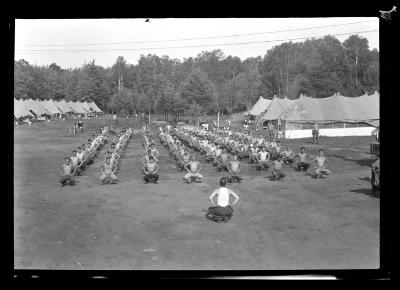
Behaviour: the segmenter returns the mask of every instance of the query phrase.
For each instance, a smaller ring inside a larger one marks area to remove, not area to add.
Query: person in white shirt
[[[216,222],[225,222],[229,221],[233,214],[233,210],[232,206],[238,202],[239,196],[231,190],[226,187],[226,179],[221,177],[220,182],[220,188],[216,190],[211,194],[209,198],[210,202],[213,206],[208,208],[208,211],[205,217]],[[236,199],[231,204],[229,203],[229,199],[231,195]],[[214,203],[213,198],[217,195],[217,204]]]

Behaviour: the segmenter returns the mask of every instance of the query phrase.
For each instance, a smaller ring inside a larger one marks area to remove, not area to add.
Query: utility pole
[[[355,58],[356,64],[356,69],[355,73],[356,77],[356,86],[358,83],[357,71],[358,61],[358,55],[356,55],[356,60]]]

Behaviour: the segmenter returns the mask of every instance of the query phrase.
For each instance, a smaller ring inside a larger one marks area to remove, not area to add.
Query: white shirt
[[[217,194],[217,205],[223,207],[225,207],[229,205],[229,199],[230,191],[229,189],[225,187],[218,188],[220,189],[215,190],[216,196]]]

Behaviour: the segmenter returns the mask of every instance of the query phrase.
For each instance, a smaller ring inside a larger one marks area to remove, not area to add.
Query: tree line
[[[63,69],[55,63],[45,66],[32,65],[24,60],[15,61],[14,74],[14,97],[18,98],[93,101],[105,112],[143,113],[155,113],[169,116],[225,113],[229,114],[243,111],[250,108],[260,96],[270,99],[274,96],[296,98],[301,94],[317,98],[328,97],[338,92],[345,96],[353,97],[379,90],[379,53],[376,49],[370,50],[367,38],[352,35],[342,43],[332,36],[295,43],[287,42],[278,45],[267,51],[264,57],[251,57],[244,60],[234,56],[225,56],[222,50],[203,51],[195,57],[184,58],[182,61],[165,56],[160,57],[154,54],[141,55],[136,65],[127,63],[123,56],[119,56],[111,67],[105,68],[96,64],[94,60],[77,68]]]

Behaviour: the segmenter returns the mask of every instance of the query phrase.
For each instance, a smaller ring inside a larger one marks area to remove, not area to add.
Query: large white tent
[[[269,104],[268,108],[260,115],[260,119],[264,121],[267,120],[275,120],[280,119],[280,117],[291,105],[297,101],[297,100],[288,99],[287,97],[283,98],[278,98],[280,97],[275,96]]]
[[[91,107],[89,108],[91,108],[96,112],[97,112],[101,113],[102,111],[96,104],[95,102],[91,102],[87,104]]]
[[[92,111],[88,103],[87,102],[87,101],[83,102],[82,101],[81,105],[83,109],[84,109],[89,113]]]
[[[25,106],[24,102],[21,100],[14,99],[14,116],[17,118],[25,117],[29,116],[32,117],[34,116]]]
[[[55,105],[64,113],[68,113],[73,112],[73,109],[69,106],[67,102],[64,101],[66,100],[63,100],[55,102]]]
[[[253,106],[246,114],[253,116],[258,116],[265,111],[268,107],[271,101],[272,100],[266,99],[264,99],[261,95],[258,100]]]
[[[281,115],[281,119],[285,121],[285,136],[289,138],[301,138],[311,136],[312,124],[314,122],[320,123],[320,136],[370,136],[371,132],[375,129],[371,124],[379,124],[379,93],[352,98],[343,96],[337,93],[330,97],[320,99],[308,97],[303,95],[295,102],[291,105],[285,113]]]
[[[68,103],[75,113],[83,114],[87,114],[88,112],[84,109],[79,101],[73,102],[71,101]]]
[[[46,114],[50,114],[50,112],[45,109],[40,102],[41,101],[29,99],[27,100],[23,100],[25,108],[31,111],[37,116],[39,117]]]
[[[49,100],[45,100],[41,101],[42,106],[48,111],[51,115],[63,113],[62,112],[56,105],[52,99]]]

